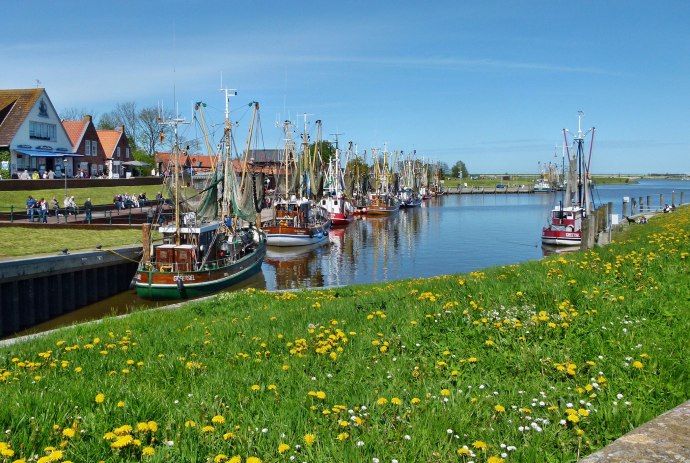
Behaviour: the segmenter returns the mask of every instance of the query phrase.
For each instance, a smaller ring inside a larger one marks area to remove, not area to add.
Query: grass
[[[172,311],[155,310],[68,329],[0,349],[0,454],[8,461],[33,457],[39,461],[264,462],[420,461],[431,462],[565,462],[577,460],[690,397],[689,299],[690,207],[655,217],[645,226],[629,227],[626,236],[608,247],[467,274],[316,291],[278,293],[250,290],[225,294]]]
[[[112,204],[114,196],[118,194],[134,194],[138,195],[145,191],[149,199],[155,198],[156,193],[163,190],[163,185],[139,185],[126,187],[122,186],[112,187],[78,188],[68,188],[67,194],[71,196],[75,196],[76,203],[81,206],[85,202],[87,197],[91,198],[92,204],[96,205],[103,204]],[[0,191],[0,210],[4,211],[8,211],[10,206],[14,206],[15,210],[20,210],[24,209],[28,195],[32,195],[36,199],[44,198],[48,201],[54,197],[58,200],[61,207],[64,196],[64,188],[55,188],[53,189],[42,189],[10,191]]]
[[[20,256],[49,253],[55,253],[67,248],[71,251],[84,250],[93,250],[98,244],[106,248],[131,244],[141,244],[142,234],[140,229],[114,230],[71,229],[54,228],[18,227],[1,227],[0,232],[0,257]]]

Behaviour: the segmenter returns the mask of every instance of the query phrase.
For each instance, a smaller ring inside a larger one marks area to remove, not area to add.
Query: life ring
[[[566,228],[566,230],[571,232],[574,231],[574,227],[572,225],[568,225]]]
[[[159,269],[162,272],[168,272],[172,271],[173,267],[172,265],[161,265]]]

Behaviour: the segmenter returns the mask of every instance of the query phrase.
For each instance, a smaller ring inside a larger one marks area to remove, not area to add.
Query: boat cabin
[[[573,227],[573,229],[577,230],[581,229],[583,210],[577,207],[569,207],[563,208],[557,207],[552,212],[551,222],[552,226],[557,227],[561,226],[564,227]]]

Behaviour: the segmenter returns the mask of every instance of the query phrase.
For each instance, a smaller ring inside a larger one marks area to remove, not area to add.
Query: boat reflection
[[[267,272],[267,266],[272,268],[275,274],[275,286],[279,289],[298,289],[306,287],[320,287],[325,286],[324,272],[319,264],[320,257],[327,253],[328,244],[318,243],[306,246],[279,248],[269,247],[264,260],[264,270],[262,274]]]
[[[576,252],[580,250],[580,246],[559,246],[544,244],[541,245],[543,256],[558,255],[572,253]]]

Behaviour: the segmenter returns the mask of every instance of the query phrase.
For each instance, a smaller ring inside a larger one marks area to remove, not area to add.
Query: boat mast
[[[180,230],[180,217],[179,213],[180,205],[180,177],[179,179],[180,173],[179,167],[180,161],[180,151],[178,135],[178,125],[184,124],[188,124],[190,123],[183,118],[178,117],[171,120],[163,121],[159,119],[159,123],[162,125],[172,127],[174,135],[173,155],[175,156],[174,171],[174,177],[175,187],[174,191],[175,201],[175,226],[176,230],[175,235],[175,244],[179,246],[181,241]]]
[[[237,96],[237,89],[222,88],[224,89],[219,89],[225,93],[225,125],[224,129],[225,157],[224,161],[223,186],[222,216],[225,220],[229,215],[228,197],[230,188],[229,174],[231,167],[231,125],[229,117],[229,98],[232,96]]]

